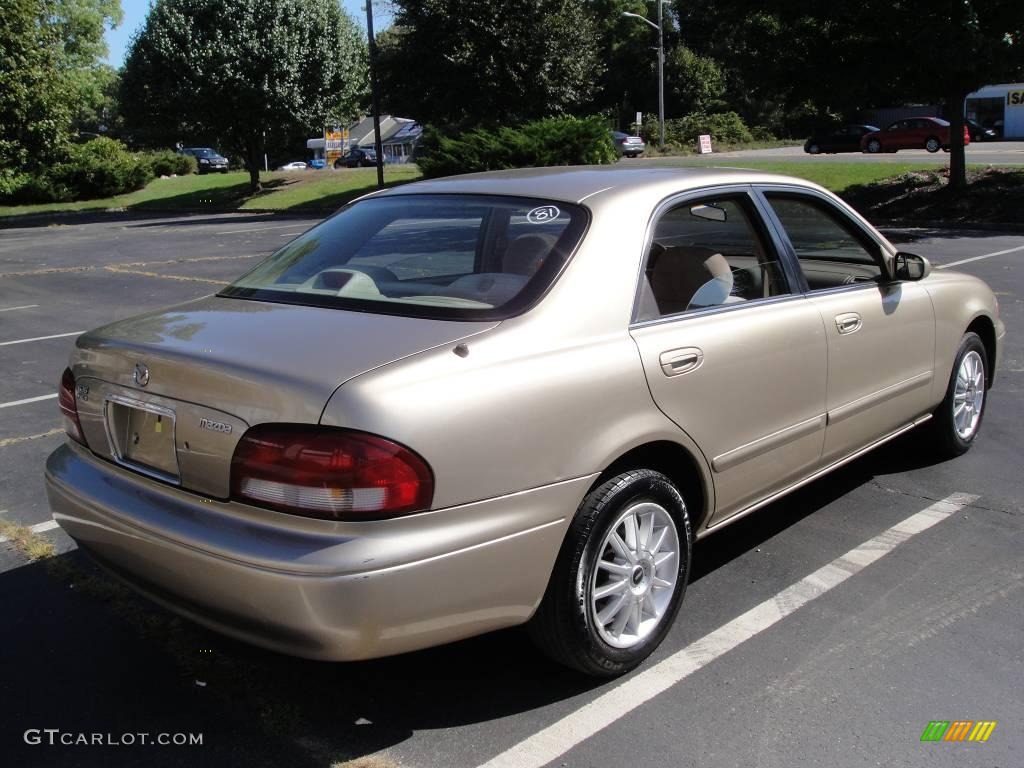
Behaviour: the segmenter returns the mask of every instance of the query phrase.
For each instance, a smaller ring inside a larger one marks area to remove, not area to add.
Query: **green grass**
[[[936,171],[942,167],[933,164],[907,163],[874,163],[831,161],[818,162],[750,159],[745,158],[705,158],[668,158],[658,162],[658,166],[695,167],[705,167],[709,166],[747,168],[765,172],[794,176],[816,183],[838,194],[851,187],[873,183],[892,178],[914,171]]]
[[[337,171],[273,172],[262,175],[264,190],[256,196],[248,194],[248,174],[238,172],[221,175],[192,176],[155,180],[142,190],[108,199],[41,205],[0,206],[0,216],[119,209],[138,211],[226,212],[237,211],[330,211],[376,188],[376,170],[370,168]],[[910,172],[939,170],[942,166],[917,163],[871,163],[830,160],[810,162],[692,155],[659,157],[651,165],[675,167],[718,166],[740,167],[799,177],[819,184],[837,193],[853,188],[897,177]],[[418,168],[412,164],[385,168],[385,185],[390,186],[405,183],[421,177]]]
[[[142,211],[281,211],[310,209],[323,210],[334,209],[354,198],[376,189],[376,170],[372,168],[333,171],[275,172],[261,174],[264,191],[254,196],[249,194],[248,174],[243,172],[200,176],[196,175],[154,180],[142,190],[109,198],[63,203],[11,206],[0,206],[0,216],[49,213],[103,211],[114,209]],[[385,184],[390,186],[419,178],[420,172],[414,164],[385,168]]]

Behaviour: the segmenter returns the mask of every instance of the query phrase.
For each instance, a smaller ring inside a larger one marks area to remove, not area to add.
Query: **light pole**
[[[375,143],[377,178],[377,184],[379,188],[384,186],[384,177],[382,143],[380,131],[380,106],[376,71],[377,59],[377,49],[374,36],[373,21],[372,0],[366,0],[367,29],[368,35],[369,68],[371,91],[371,99],[373,114],[373,122],[375,134]]]
[[[659,114],[659,149],[664,151],[665,137],[664,91],[664,53],[663,30],[663,17],[662,0],[657,0],[658,23],[655,24],[643,16],[629,12],[623,12],[622,16],[635,17],[658,31],[658,92]]]

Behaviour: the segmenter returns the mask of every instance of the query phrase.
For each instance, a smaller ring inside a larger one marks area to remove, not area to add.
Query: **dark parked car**
[[[335,161],[334,168],[348,167],[346,168],[367,167],[377,166],[377,158],[375,149],[369,148],[354,148],[347,155]]]
[[[878,127],[870,125],[850,124],[834,126],[825,130],[817,131],[805,142],[804,151],[810,154],[851,152],[861,152],[861,139],[865,134],[880,131]]]
[[[215,172],[228,173],[229,161],[212,148],[200,147],[191,147],[178,150],[179,154],[185,154],[193,156],[197,162],[197,172],[200,174]]]
[[[971,141],[977,142],[982,141],[991,141],[995,140],[999,137],[996,131],[991,128],[987,128],[973,119],[966,119],[965,124],[969,133]]]
[[[861,143],[862,150],[870,153],[887,152],[895,152],[901,149],[925,149],[929,152],[935,153],[941,149],[948,150],[950,145],[950,122],[936,117],[919,117],[897,121],[884,130],[869,133],[864,136]],[[968,129],[964,125],[964,145],[969,144],[971,139]]]
[[[620,156],[632,158],[636,157],[644,153],[646,147],[645,143],[641,137],[627,134],[619,131],[612,131],[612,139]]]

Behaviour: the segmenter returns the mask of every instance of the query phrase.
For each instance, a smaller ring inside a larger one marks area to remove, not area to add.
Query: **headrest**
[[[503,262],[503,272],[531,276],[538,271],[544,260],[554,247],[556,239],[553,235],[531,233],[519,236],[509,244]]]

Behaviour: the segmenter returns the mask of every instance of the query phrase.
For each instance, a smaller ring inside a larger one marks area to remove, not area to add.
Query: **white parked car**
[[[307,170],[307,163],[300,161],[294,161],[283,165],[277,168],[278,171],[282,171]]]

